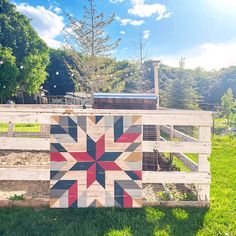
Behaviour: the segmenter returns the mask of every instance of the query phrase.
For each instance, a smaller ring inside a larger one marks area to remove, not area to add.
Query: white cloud
[[[145,30],[143,33],[143,38],[147,40],[148,39],[150,38],[151,34],[149,30]]]
[[[120,34],[125,35],[127,33],[124,31],[120,31]]]
[[[57,7],[53,8],[53,10],[56,14],[60,14],[62,12],[61,8]]]
[[[207,70],[218,69],[225,67],[230,67],[228,66],[236,65],[236,58],[233,52],[236,52],[236,39],[235,39],[228,42],[214,44],[212,43],[206,43],[198,46],[197,48],[183,52],[181,54],[175,55],[171,55],[167,56],[163,55],[161,58],[163,63],[170,64],[168,65],[174,66],[178,66],[178,62],[182,55],[186,58],[186,67],[188,68],[192,68],[201,67]]]
[[[130,0],[132,5],[132,6],[128,11],[129,14],[141,17],[149,17],[153,15],[157,15],[156,20],[160,20],[164,18],[167,18],[171,16],[171,13],[167,11],[166,7],[165,5],[156,3],[157,4],[145,4],[145,1],[143,0]]]
[[[64,18],[61,16],[59,16],[52,11],[45,8],[44,6],[40,6],[34,7],[26,3],[19,3],[21,4],[16,4],[17,8],[18,11],[25,15],[29,18],[32,19],[31,24],[38,33],[39,35],[50,47],[57,48],[61,46],[61,42],[56,39],[59,35],[60,36],[62,31],[64,27]],[[54,11],[59,11],[59,7],[58,9],[54,8]]]
[[[121,24],[122,25],[126,26],[126,25],[130,24],[131,25],[139,26],[143,24],[144,22],[144,20],[135,20],[127,19],[123,19],[119,17],[116,17],[116,18]]]

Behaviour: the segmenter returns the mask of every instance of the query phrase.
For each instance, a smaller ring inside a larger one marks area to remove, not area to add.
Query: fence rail
[[[209,203],[210,197],[210,184],[211,180],[210,169],[208,158],[211,152],[211,138],[212,116],[211,112],[176,110],[163,110],[152,111],[128,111],[129,115],[142,115],[142,125],[153,125],[157,127],[157,135],[160,135],[160,130],[170,137],[170,141],[160,137],[156,138],[163,141],[142,141],[142,152],[157,152],[169,153],[179,159],[191,172],[178,172],[162,171],[164,172],[146,171],[143,172],[143,183],[155,183],[166,184],[170,183],[193,184],[196,186],[198,193],[198,201],[204,201]],[[79,109],[75,106],[52,106],[38,105],[36,106],[4,105],[0,107],[0,123],[9,123],[11,126],[10,135],[6,136],[0,136],[0,150],[13,150],[36,151],[50,151],[50,146],[49,131],[50,117],[54,115],[128,115],[126,110],[97,110],[87,109],[85,110]],[[0,180],[21,180],[48,181],[50,174],[49,167],[38,168],[30,167],[23,167],[19,168],[0,168]],[[32,124],[36,123],[41,125],[41,132],[33,137],[18,137],[22,135],[12,133],[12,124],[27,123]],[[198,139],[194,138],[173,128],[175,126],[195,126],[198,130]],[[185,153],[193,153],[198,154],[198,163],[193,162]],[[181,139],[176,142],[175,138]],[[40,138],[36,136],[40,134]]]

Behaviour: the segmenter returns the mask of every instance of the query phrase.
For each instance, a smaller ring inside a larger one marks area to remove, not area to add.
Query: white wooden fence
[[[152,152],[157,149],[160,152],[168,152],[173,154],[189,168],[192,172],[153,172],[149,171],[143,172],[143,183],[158,183],[162,184],[171,183],[194,184],[198,192],[198,201],[210,202],[210,184],[211,182],[210,167],[208,159],[211,152],[211,138],[212,116],[211,112],[180,110],[169,110],[162,109],[154,111],[100,110],[87,109],[85,110],[79,109],[75,106],[21,105],[0,105],[0,123],[9,123],[10,125],[18,123],[31,123],[29,124],[39,123],[44,129],[49,127],[51,115],[73,114],[78,115],[122,115],[133,114],[142,115],[143,125],[156,125],[160,127],[162,131],[168,134],[172,138],[177,138],[180,140],[158,141],[143,141],[143,152]],[[50,142],[49,137],[40,138],[0,137],[0,150],[13,150],[36,151],[50,151]],[[50,172],[49,167],[37,168],[32,168],[23,167],[19,168],[0,168],[0,180],[49,180]],[[193,138],[188,135],[173,129],[174,126],[194,126],[198,128],[198,139]],[[183,153],[193,153],[198,154],[198,163],[194,162]]]

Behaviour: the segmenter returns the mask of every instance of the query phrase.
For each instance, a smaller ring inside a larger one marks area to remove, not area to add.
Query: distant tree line
[[[0,0],[0,101],[1,103],[21,93],[32,94],[38,91],[41,86],[48,90],[49,94],[54,95],[62,95],[66,93],[75,91],[91,93],[96,92],[117,92],[140,93],[152,93],[154,90],[154,80],[153,61],[142,61],[140,66],[140,60],[134,61],[122,60],[124,61],[118,61],[111,56],[111,52],[118,46],[120,39],[113,41],[106,32],[105,28],[114,21],[114,14],[106,19],[102,13],[97,13],[94,0],[89,0],[84,11],[84,17],[80,20],[75,19],[72,15],[67,15],[69,23],[65,29],[67,47],[60,49],[49,49],[30,24],[30,20],[23,15],[17,12],[15,6],[7,0]],[[229,88],[230,89],[232,97],[236,96],[236,66],[222,69],[218,71],[206,71],[200,67],[194,70],[185,68],[185,62],[183,58],[180,60],[179,67],[174,68],[163,64],[160,65],[159,70],[160,101],[162,106],[171,108],[190,109],[211,109],[218,105],[225,107],[229,104],[226,99],[220,100]],[[231,104],[229,109],[232,110]]]

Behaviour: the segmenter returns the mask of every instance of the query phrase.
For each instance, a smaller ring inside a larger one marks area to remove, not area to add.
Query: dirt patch
[[[23,195],[24,199],[49,199],[49,194],[50,182],[48,181],[0,181],[0,200],[6,200],[15,195]]]
[[[5,166],[49,166],[50,164],[50,160],[49,153],[43,152],[17,152],[3,151],[1,152],[0,153],[0,166],[4,167]]]

